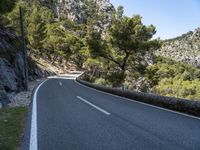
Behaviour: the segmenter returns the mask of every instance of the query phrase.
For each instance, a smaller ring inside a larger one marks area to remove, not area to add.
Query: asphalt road
[[[53,78],[55,79],[50,79],[41,85],[36,91],[35,98],[36,102],[33,101],[33,105],[30,114],[30,118],[27,122],[27,126],[25,138],[22,149],[31,150],[200,150],[200,120],[190,117],[143,104],[134,101],[130,101],[122,98],[94,90],[81,85],[71,79]]]

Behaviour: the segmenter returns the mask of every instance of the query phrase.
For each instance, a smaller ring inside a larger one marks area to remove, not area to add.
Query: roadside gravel
[[[43,79],[38,79],[34,81],[29,82],[28,89],[28,91],[23,91],[18,93],[11,99],[11,103],[9,105],[10,107],[14,107],[27,106],[30,104],[31,100],[31,96],[34,89],[38,84],[45,80],[45,78],[41,78]]]

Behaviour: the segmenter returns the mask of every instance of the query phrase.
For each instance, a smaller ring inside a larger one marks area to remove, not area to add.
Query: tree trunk
[[[56,54],[55,56],[54,54],[53,59],[51,63],[53,66],[55,64],[55,60],[56,61],[58,56]]]

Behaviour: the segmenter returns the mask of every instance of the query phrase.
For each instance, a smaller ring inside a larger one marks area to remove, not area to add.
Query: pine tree
[[[86,38],[87,44],[90,51],[91,57],[92,55],[95,59],[96,58],[100,57],[108,60],[113,63],[118,67],[115,69],[119,71],[116,75],[117,78],[120,79],[119,82],[123,82],[128,65],[131,61],[135,61],[134,56],[145,51],[149,51],[151,49],[155,49],[159,47],[159,42],[156,40],[151,40],[151,39],[156,32],[155,27],[151,25],[147,26],[143,25],[142,21],[140,16],[136,16],[132,17],[133,18],[123,16],[120,20],[115,18],[115,19],[112,24],[107,33],[108,34],[105,39],[102,39],[100,34],[94,30],[89,32],[88,31],[88,36]]]
[[[33,10],[32,15],[29,19],[30,23],[28,25],[28,31],[27,29],[28,35],[28,39],[32,48],[40,51],[42,50],[44,42],[45,42],[47,35],[47,31],[46,22],[43,20],[38,7],[36,5],[35,8]]]
[[[119,20],[121,20],[123,17],[124,10],[123,6],[118,6],[116,13],[116,18]]]

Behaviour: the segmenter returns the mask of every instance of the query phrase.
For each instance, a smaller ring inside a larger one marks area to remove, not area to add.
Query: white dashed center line
[[[79,96],[77,96],[77,98],[91,106],[103,113],[107,115],[112,115],[110,113],[103,109],[91,103],[83,98]]]

